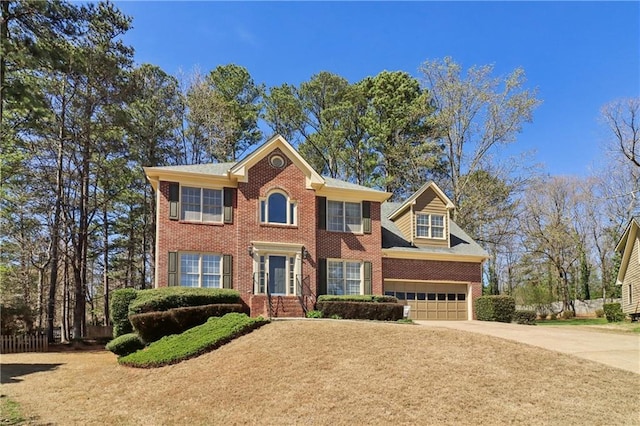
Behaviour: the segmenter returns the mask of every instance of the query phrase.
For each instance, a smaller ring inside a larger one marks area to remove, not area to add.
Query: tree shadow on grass
[[[51,371],[56,369],[63,364],[58,363],[46,364],[2,364],[0,368],[0,384],[16,383],[20,382],[24,379],[19,378],[19,377],[34,373],[46,371]]]

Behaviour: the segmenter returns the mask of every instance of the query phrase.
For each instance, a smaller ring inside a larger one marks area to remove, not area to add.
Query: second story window
[[[444,215],[432,214],[426,214],[418,213],[416,216],[416,237],[426,238],[443,239],[445,238],[444,229],[445,229],[444,222]]]
[[[327,201],[327,230],[333,231],[357,233],[362,232],[362,216],[361,203],[356,203],[336,201]]]
[[[296,223],[296,204],[289,199],[288,196],[281,192],[273,192],[265,199],[260,201],[260,222],[265,223],[295,225]]]
[[[181,220],[188,221],[211,222],[222,222],[223,202],[223,190],[181,186]]]

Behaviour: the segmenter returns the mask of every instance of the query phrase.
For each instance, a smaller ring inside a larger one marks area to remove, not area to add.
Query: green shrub
[[[515,311],[515,302],[514,297],[502,295],[491,295],[489,296],[482,296],[477,299],[475,306],[477,319],[483,321],[511,322]]]
[[[570,319],[575,318],[575,313],[571,310],[564,310],[561,315],[563,319],[567,320]]]
[[[165,311],[160,311],[131,315],[130,320],[135,330],[144,342],[149,343],[168,335],[179,334],[191,328],[204,323],[211,317],[220,317],[232,312],[242,312],[243,308],[242,304],[213,304],[200,306],[176,308]]]
[[[317,302],[339,301],[362,302],[390,303],[398,303],[398,299],[392,296],[376,295],[322,295],[318,297]]]
[[[143,368],[158,367],[173,364],[197,356],[215,349],[242,335],[246,334],[269,322],[262,318],[251,318],[244,314],[236,313],[231,313],[221,317],[212,317],[204,324],[194,327],[179,335],[167,336],[151,344],[143,351],[139,351],[118,359],[118,362],[124,365]]]
[[[603,318],[605,314],[604,309],[596,309],[595,314],[597,318]]]
[[[608,322],[619,322],[624,320],[625,316],[622,310],[620,303],[609,303],[603,305],[604,314]]]
[[[550,319],[552,320],[556,320],[557,318],[557,313],[551,313],[550,315]]]
[[[306,317],[309,318],[322,318],[322,312],[318,310],[311,310],[306,313]]]
[[[514,321],[519,324],[534,325],[537,315],[535,311],[527,310],[519,310],[521,311],[516,310],[514,313],[513,318]]]
[[[373,303],[358,301],[319,301],[316,304],[316,309],[322,312],[322,316],[326,318],[332,318],[335,316],[346,319],[363,319],[387,321],[396,321],[403,318],[403,305],[398,303],[385,303],[377,302]]]
[[[125,356],[135,352],[145,347],[145,344],[141,341],[139,336],[135,333],[129,333],[120,336],[112,340],[106,345],[106,349],[110,351],[119,356]]]
[[[129,305],[129,315],[158,311],[164,311],[175,308],[197,306],[215,304],[236,304],[241,303],[239,291],[228,289],[192,288],[184,287],[165,287],[156,289],[142,290],[138,291],[137,298]]]
[[[131,288],[126,288],[113,291],[110,296],[110,317],[113,328],[113,335],[115,338],[132,332],[133,330],[132,326],[128,318],[129,305],[136,298],[138,291]]]

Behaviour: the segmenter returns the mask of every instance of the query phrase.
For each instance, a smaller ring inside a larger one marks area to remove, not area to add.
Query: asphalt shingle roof
[[[226,175],[229,170],[237,163],[234,162],[229,162],[225,163],[211,163],[205,164],[183,165],[171,166],[153,167],[156,169],[160,169],[170,171],[186,172],[206,174],[217,175]]]
[[[403,203],[391,202],[386,202],[381,205],[382,227],[382,247],[402,251],[420,253],[429,253],[452,254],[475,256],[484,256],[488,257],[488,253],[458,226],[454,221],[450,220],[451,247],[416,247],[406,240],[395,223],[387,218]]]

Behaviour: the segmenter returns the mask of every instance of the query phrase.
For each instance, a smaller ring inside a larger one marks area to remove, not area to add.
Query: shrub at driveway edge
[[[512,296],[498,295],[493,295],[489,296],[482,296],[476,299],[476,303],[475,306],[477,319],[481,321],[493,321],[510,323],[512,321],[515,311],[515,300]]]

